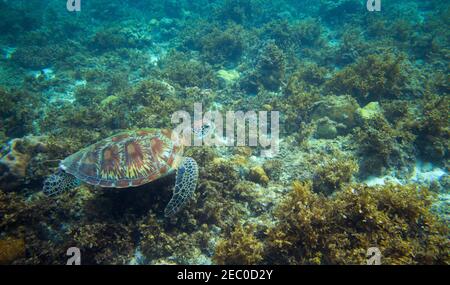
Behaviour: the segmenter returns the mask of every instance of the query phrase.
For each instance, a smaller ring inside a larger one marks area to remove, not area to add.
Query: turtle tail
[[[172,216],[178,212],[188,201],[192,197],[194,192],[196,188],[198,177],[198,167],[196,162],[193,158],[186,157],[180,166],[177,171],[176,177],[176,181],[172,197],[165,209],[164,213],[166,217]]]
[[[43,191],[47,196],[53,196],[72,189],[80,185],[80,181],[72,175],[68,174],[60,169],[55,173],[48,176],[44,182]]]

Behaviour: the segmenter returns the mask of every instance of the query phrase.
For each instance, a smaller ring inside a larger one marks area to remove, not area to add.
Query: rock
[[[45,152],[47,148],[43,142],[43,137],[27,136],[28,137],[14,139],[10,141],[7,153],[0,158],[0,188],[7,190],[12,190],[18,186],[26,180],[28,167],[33,157],[39,153]]]
[[[327,117],[341,126],[337,131],[341,134],[347,134],[356,124],[357,110],[359,109],[359,105],[353,97],[347,95],[342,96],[329,96],[325,97],[325,99],[318,103],[313,112],[312,117],[313,120],[318,120]]]
[[[378,102],[371,102],[362,108],[358,108],[357,112],[360,118],[366,121],[369,120],[371,120],[378,116],[382,115],[383,110],[382,109]]]
[[[238,80],[239,80],[240,76],[239,72],[235,70],[226,70],[222,69],[217,72],[217,76],[222,80],[224,81],[226,85],[230,85],[234,83]]]
[[[337,123],[331,120],[327,117],[323,118],[322,118],[317,121],[317,126],[315,134],[315,137],[321,139],[333,139],[337,137],[338,135]]]

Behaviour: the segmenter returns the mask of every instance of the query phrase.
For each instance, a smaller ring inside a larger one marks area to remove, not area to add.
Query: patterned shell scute
[[[61,162],[61,168],[68,173],[89,184],[107,187],[121,188],[139,186],[157,179],[166,174],[178,166],[181,160],[182,152],[182,146],[178,146],[173,143],[171,139],[171,131],[167,130],[150,129],[140,130],[120,133],[99,142],[77,152]]]

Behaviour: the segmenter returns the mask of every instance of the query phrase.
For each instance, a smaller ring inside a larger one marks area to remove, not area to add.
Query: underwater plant
[[[239,60],[239,59],[243,52],[245,47],[244,35],[244,31],[242,27],[238,25],[232,25],[223,31],[217,28],[214,28],[208,33],[202,37],[200,44],[202,53],[205,58],[208,62],[215,63],[231,62]]]
[[[174,83],[183,87],[193,87],[208,88],[216,86],[217,82],[216,77],[212,68],[209,64],[201,62],[196,60],[190,59],[188,54],[176,53],[176,52],[170,54],[167,58],[162,61],[162,74]]]
[[[358,166],[356,162],[350,159],[341,158],[337,157],[339,158],[329,160],[320,165],[313,178],[313,190],[317,193],[321,193],[325,195],[329,195],[349,184],[352,180],[352,176],[358,172]]]
[[[3,138],[0,134],[1,143],[6,143],[7,138],[15,138],[24,136],[33,131],[33,121],[39,117],[39,113],[38,112],[41,105],[43,103],[37,94],[22,89],[16,90],[12,89],[10,90],[0,87],[0,114],[1,118],[0,123],[0,131],[3,135]],[[34,108],[30,110],[29,106],[33,106]]]
[[[237,225],[228,238],[219,240],[214,253],[213,259],[216,264],[228,265],[232,264],[236,265],[252,265],[257,264],[262,261],[263,244],[255,238],[253,233],[254,229],[250,226]]]
[[[401,169],[402,167],[412,163],[411,158],[413,151],[413,146],[414,136],[409,130],[396,129],[392,127],[382,114],[377,114],[374,118],[366,122],[360,127],[355,128],[353,132],[354,138],[358,145],[359,151],[361,154],[362,160],[360,164],[360,171],[366,175],[383,173],[388,168],[395,166],[396,169]]]
[[[419,119],[418,126],[418,133],[417,144],[422,153],[422,155],[435,161],[441,161],[446,159],[449,157],[450,141],[450,125],[448,115],[448,108],[450,105],[450,99],[448,95],[440,96],[433,94],[426,94],[423,105],[423,109],[421,113],[422,117]]]
[[[276,211],[275,215],[278,221],[275,227],[269,229],[267,242],[264,256],[274,263],[279,264],[366,264],[366,250],[373,245],[379,247],[383,255],[383,262],[387,264],[448,264],[450,256],[448,250],[448,228],[431,211],[431,207],[433,196],[425,187],[420,189],[413,185],[402,186],[390,184],[373,188],[362,185],[351,185],[337,192],[335,196],[327,198],[313,193],[311,183],[294,182],[291,191]]]
[[[392,53],[383,53],[385,54],[370,55],[358,59],[357,62],[337,72],[327,83],[328,87],[335,92],[347,94],[353,94],[359,102],[377,101],[381,99],[390,98],[392,99],[397,98],[407,89],[407,84],[411,79],[411,75],[407,76],[405,66],[407,60],[404,55],[396,55]]]

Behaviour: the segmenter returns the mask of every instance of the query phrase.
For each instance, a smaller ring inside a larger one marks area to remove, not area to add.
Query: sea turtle
[[[177,169],[176,180],[172,197],[165,209],[164,213],[166,217],[171,216],[179,211],[194,193],[198,177],[198,167],[194,159],[187,157],[182,157],[183,151],[183,144],[176,141],[172,131],[164,129],[143,129],[132,131],[122,132],[102,140],[79,151],[69,156],[60,162],[59,170],[45,180],[43,190],[47,195],[54,195],[74,188],[82,182],[108,188],[121,188],[136,187],[160,178]],[[194,134],[205,135],[202,133],[210,128],[203,128],[199,131],[194,129]]]

